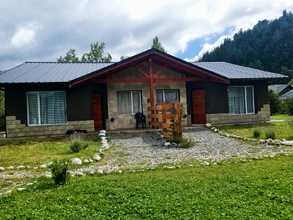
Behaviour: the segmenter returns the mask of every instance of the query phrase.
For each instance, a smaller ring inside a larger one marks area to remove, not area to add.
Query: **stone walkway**
[[[235,157],[252,157],[273,156],[277,154],[286,154],[293,151],[293,147],[265,145],[255,145],[235,139],[222,136],[207,129],[204,128],[194,131],[185,132],[183,136],[194,141],[194,146],[190,148],[186,149],[170,147],[164,147],[158,137],[151,134],[129,138],[117,137],[113,136],[112,143],[115,145],[119,146],[120,150],[127,156],[127,164],[133,165],[134,164],[138,164],[155,165],[167,163],[175,163],[192,159],[199,160],[210,160],[215,161],[226,160]]]

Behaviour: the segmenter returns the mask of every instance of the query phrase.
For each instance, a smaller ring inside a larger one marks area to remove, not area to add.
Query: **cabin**
[[[183,108],[182,119],[183,126],[211,123],[216,125],[225,124],[257,123],[270,120],[270,108],[268,100],[268,85],[285,83],[289,80],[287,76],[223,62],[188,62],[166,53],[154,49],[150,49],[121,61],[113,63],[87,63],[27,62],[2,72],[0,76],[0,86],[5,92],[6,133],[8,137],[63,135],[70,130],[80,130],[90,132],[102,129],[112,130],[127,129],[135,129],[136,122],[134,115],[139,111],[146,116],[146,126],[150,126],[148,114],[148,109],[156,104],[180,102]]]

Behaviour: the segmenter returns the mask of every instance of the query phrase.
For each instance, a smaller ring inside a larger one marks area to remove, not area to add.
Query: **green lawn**
[[[34,140],[30,140],[22,141],[18,142],[2,143],[0,147],[0,166],[21,165],[30,165],[39,164],[51,161],[55,159],[69,159],[75,157],[86,158],[93,156],[99,146],[99,142],[89,139],[84,139],[83,142],[88,143],[88,147],[78,153],[72,153],[69,147],[72,142],[69,138],[61,138],[63,139]]]
[[[43,183],[25,192],[19,192],[6,197],[0,198],[0,219],[293,219],[293,156],[284,156],[272,159],[258,160],[243,163],[225,163],[220,165],[187,167],[173,170],[165,170],[161,169],[146,172],[117,174],[113,175],[75,178],[68,185],[57,187]]]
[[[253,131],[257,129],[261,132],[261,137],[259,137],[265,139],[265,132],[268,131],[274,131],[277,139],[282,139],[293,140],[293,116],[283,115],[276,115],[271,117],[273,118],[271,119],[279,120],[283,120],[285,121],[275,122],[271,122],[259,124],[251,125],[231,125],[223,126],[219,127],[220,129],[229,133],[245,137],[252,138],[253,136]]]

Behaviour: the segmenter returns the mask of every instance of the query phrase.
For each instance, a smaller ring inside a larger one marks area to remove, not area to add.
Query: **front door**
[[[192,123],[195,124],[204,124],[206,123],[206,119],[205,102],[205,91],[201,89],[197,89],[192,91]]]
[[[103,125],[103,120],[102,107],[101,96],[98,94],[94,94],[92,97],[92,110],[94,122],[95,130],[99,130],[102,129]]]

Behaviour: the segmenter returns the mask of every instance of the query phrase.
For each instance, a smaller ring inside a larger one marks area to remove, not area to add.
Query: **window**
[[[251,114],[255,112],[254,101],[254,87],[252,86],[232,86],[228,88],[229,109],[229,113],[234,114]]]
[[[27,92],[27,109],[28,125],[37,125],[54,124],[65,123],[65,91],[41,91],[39,92]]]
[[[121,91],[117,92],[118,104],[118,112],[121,114],[134,114],[138,112],[142,112],[142,95],[141,91],[135,90],[131,91]]]
[[[180,98],[179,91],[180,90],[174,89],[157,89],[156,94],[157,102],[158,104],[163,103],[170,103],[179,102],[179,96]]]

